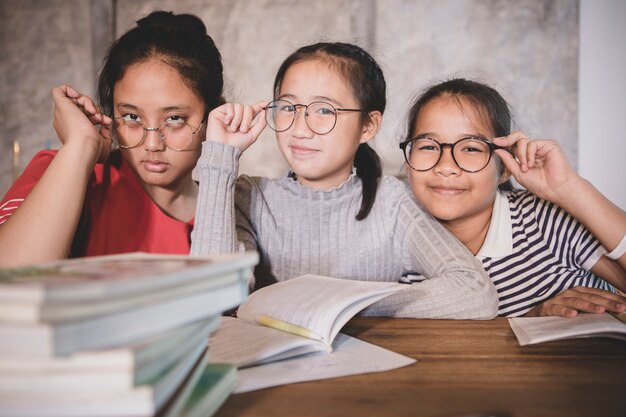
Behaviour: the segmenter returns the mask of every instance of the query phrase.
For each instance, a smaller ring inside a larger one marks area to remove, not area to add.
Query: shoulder
[[[58,151],[54,150],[45,150],[37,153],[31,160],[21,175],[17,179],[9,191],[9,193],[19,193],[18,190],[27,189],[29,192],[39,180],[54,158]]]
[[[44,150],[38,152],[32,159],[24,171],[23,175],[30,175],[38,173],[43,174],[54,158],[58,152],[58,150]]]
[[[393,176],[386,175],[381,177],[379,183],[377,192],[378,196],[394,196],[399,198],[406,197],[412,195],[411,189],[407,183]]]
[[[275,195],[280,194],[280,188],[278,184],[280,180],[263,177],[251,176],[243,174],[236,179],[235,194],[235,198],[240,202],[243,200],[265,200]]]
[[[507,193],[512,219],[519,218],[525,222],[536,221],[541,225],[545,226],[560,218],[568,217],[569,215],[565,210],[553,203],[543,199],[525,190],[514,190]]]
[[[424,216],[431,217],[415,199],[409,184],[393,176],[383,176],[380,180],[376,198],[376,205],[383,207],[390,215],[397,216],[401,223],[407,222]]]

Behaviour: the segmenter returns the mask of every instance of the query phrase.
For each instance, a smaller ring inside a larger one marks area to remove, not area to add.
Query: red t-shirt
[[[190,234],[193,228],[193,220],[187,223],[169,217],[156,205],[142,187],[134,173],[125,163],[119,152],[113,152],[106,163],[96,165],[88,185],[82,216],[72,246],[71,257],[92,256],[140,251],[154,253],[188,254],[190,249]],[[37,154],[0,202],[0,226],[24,200],[48,167],[57,151],[42,151]],[[45,215],[44,207],[41,215]]]

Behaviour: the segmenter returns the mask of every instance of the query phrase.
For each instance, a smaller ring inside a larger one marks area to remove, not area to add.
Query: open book
[[[313,352],[331,352],[333,341],[341,329],[353,316],[366,307],[390,295],[408,288],[405,284],[347,280],[311,275],[305,275],[263,288],[251,294],[246,302],[240,306],[236,318],[224,317],[219,328],[211,337],[209,343],[210,361],[214,363],[224,362],[233,363],[240,367],[252,366]]]
[[[626,339],[626,324],[622,319],[607,313],[603,314],[579,314],[578,316],[570,318],[562,317],[522,317],[509,319],[509,323],[521,346],[544,342],[571,338],[594,337],[609,337],[622,339]]]

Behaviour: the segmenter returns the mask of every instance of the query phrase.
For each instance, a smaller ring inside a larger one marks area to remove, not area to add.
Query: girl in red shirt
[[[222,103],[223,76],[220,54],[201,20],[197,16],[158,11],[146,16],[111,46],[99,78],[98,92],[101,109],[88,97],[65,85],[52,89],[54,105],[54,127],[63,144],[59,151],[45,151],[38,153],[0,203],[0,267],[48,261],[63,258],[140,251],[162,253],[188,253],[198,190],[191,174],[200,155],[200,146],[205,137],[207,113]]]

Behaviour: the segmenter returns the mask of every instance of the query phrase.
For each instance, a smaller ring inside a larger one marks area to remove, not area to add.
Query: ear
[[[361,136],[360,143],[365,143],[375,137],[379,130],[382,122],[382,115],[380,111],[371,111],[368,115],[366,122],[363,126]]]

